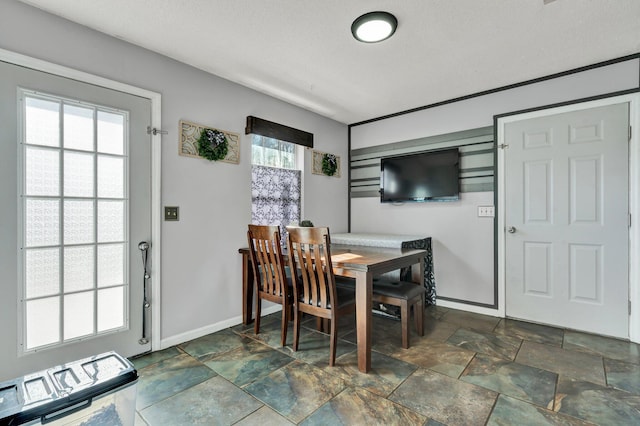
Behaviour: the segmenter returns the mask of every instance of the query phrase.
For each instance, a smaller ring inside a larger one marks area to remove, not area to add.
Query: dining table
[[[359,372],[368,373],[371,369],[372,321],[372,296],[373,278],[380,275],[399,269],[417,265],[419,269],[415,279],[417,285],[423,285],[422,280],[424,273],[426,251],[422,249],[375,247],[335,244],[331,244],[331,256],[334,274],[338,276],[355,278],[356,306],[356,323],[358,366]],[[239,248],[239,252],[242,256],[242,297],[243,323],[248,324],[252,322],[253,303],[255,290],[253,272],[248,248]],[[288,253],[283,253],[286,259]]]

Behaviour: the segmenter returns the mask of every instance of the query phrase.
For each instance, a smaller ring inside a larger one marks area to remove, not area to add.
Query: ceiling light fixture
[[[387,12],[377,11],[367,13],[357,18],[352,24],[351,29],[353,36],[359,41],[367,43],[373,43],[382,41],[392,36],[397,28],[397,19],[391,14]]]

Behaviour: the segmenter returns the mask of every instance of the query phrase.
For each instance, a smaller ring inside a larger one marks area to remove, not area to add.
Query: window
[[[18,199],[22,220],[19,237],[22,269],[21,275],[22,351],[26,352],[94,336],[126,327],[128,283],[127,260],[128,176],[127,112],[24,90],[21,94],[20,115],[22,134],[19,143],[19,162],[22,168],[22,183]]]
[[[296,169],[296,145],[291,143],[272,138],[256,135],[252,135],[252,164],[289,169]]]
[[[301,171],[296,169],[296,145],[294,144],[253,134],[252,139],[252,180],[251,184],[252,200],[252,223],[263,225],[280,225],[283,240],[285,237],[284,228],[293,223],[297,224],[300,220],[301,214]]]

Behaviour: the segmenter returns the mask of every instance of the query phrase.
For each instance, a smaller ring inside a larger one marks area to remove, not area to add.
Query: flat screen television
[[[417,202],[440,201],[453,201],[459,199],[459,155],[458,148],[455,148],[389,157],[382,157],[381,162],[381,171],[380,190],[381,202]]]

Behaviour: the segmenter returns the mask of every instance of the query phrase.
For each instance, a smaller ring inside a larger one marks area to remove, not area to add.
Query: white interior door
[[[506,123],[504,129],[505,187],[505,262],[506,316],[622,338],[629,338],[627,303],[629,299],[629,135],[629,103],[612,105]]]
[[[143,265],[138,245],[142,240],[151,244],[151,156],[150,137],[146,131],[151,115],[151,100],[6,63],[0,62],[0,109],[2,113],[0,154],[6,167],[0,187],[0,202],[13,208],[3,210],[5,217],[0,246],[0,267],[7,272],[0,294],[2,316],[0,360],[0,381],[62,363],[110,350],[129,356],[151,350],[150,342],[141,344],[143,315],[146,314],[145,335],[150,340],[150,310],[143,308]]]

